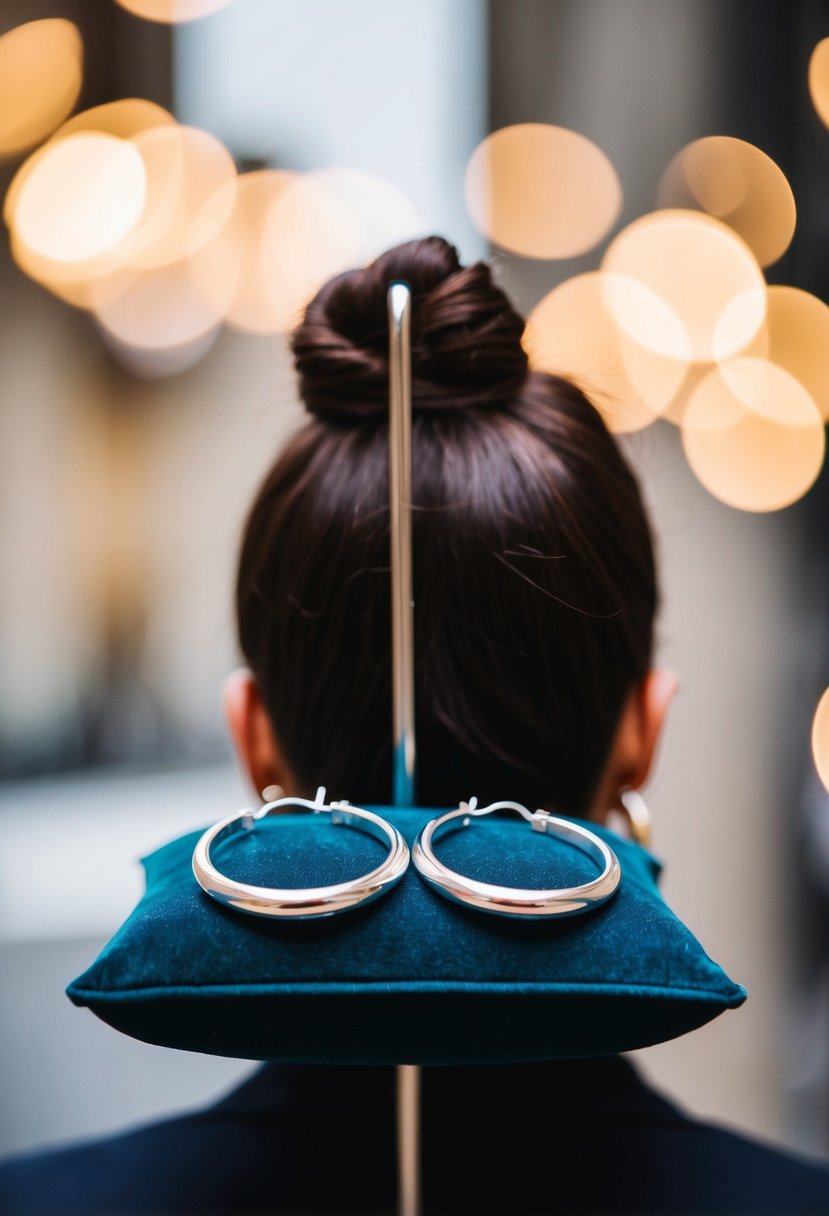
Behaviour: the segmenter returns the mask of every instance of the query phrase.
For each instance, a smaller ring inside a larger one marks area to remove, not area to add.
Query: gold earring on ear
[[[263,803],[269,803],[284,798],[285,792],[282,786],[277,784],[270,784],[263,789],[261,794]]]
[[[645,849],[651,849],[652,833],[652,817],[644,801],[638,791],[633,789],[625,789],[620,792],[615,808],[624,816],[627,821],[630,834],[633,840]]]

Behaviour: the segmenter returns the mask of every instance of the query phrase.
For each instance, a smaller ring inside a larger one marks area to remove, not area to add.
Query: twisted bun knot
[[[520,344],[525,322],[492,280],[489,266],[484,261],[462,268],[455,248],[442,238],[434,236],[397,246],[363,269],[349,271],[328,281],[307,306],[303,320],[290,337],[302,398],[309,412],[325,420],[347,421],[386,416],[388,405],[388,286],[394,282],[406,282],[412,291],[412,391],[414,411],[458,411],[505,407],[514,398],[527,373],[527,356]]]

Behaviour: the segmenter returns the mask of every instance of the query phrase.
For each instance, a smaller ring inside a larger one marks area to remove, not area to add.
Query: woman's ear
[[[288,796],[293,793],[294,781],[283,759],[280,748],[266,711],[257,683],[249,669],[240,668],[231,672],[225,679],[222,691],[222,699],[234,747],[242,770],[249,780],[258,796],[270,785],[280,785]]]
[[[630,767],[629,775],[620,775],[621,788],[639,789],[646,782],[651,770],[670,704],[679,686],[679,679],[675,672],[665,669],[653,669],[648,672],[635,690],[627,708],[628,719],[629,747],[627,761]]]
[[[671,671],[663,669],[653,669],[633,688],[624,704],[590,816],[598,821],[603,821],[609,809],[621,807],[619,796],[623,789],[639,789],[646,781],[650,773],[669,706],[680,684],[677,675]]]

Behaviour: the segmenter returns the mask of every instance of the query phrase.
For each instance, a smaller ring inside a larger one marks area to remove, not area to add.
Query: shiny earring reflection
[[[375,899],[391,889],[402,877],[409,863],[409,848],[398,829],[376,813],[352,805],[345,800],[327,802],[325,787],[319,787],[313,800],[296,797],[282,797],[267,802],[257,810],[244,810],[217,823],[201,836],[193,852],[192,865],[195,878],[206,894],[221,904],[252,915],[276,918],[308,919],[334,915]],[[369,872],[347,882],[307,888],[276,888],[259,886],[234,880],[219,871],[211,856],[211,849],[230,837],[252,831],[260,820],[297,810],[310,811],[313,815],[327,814],[332,825],[356,829],[381,841],[388,848],[388,855],[382,863]],[[265,794],[275,787],[266,787]]]
[[[429,821],[420,832],[412,849],[412,862],[426,883],[445,898],[490,914],[534,919],[578,915],[600,906],[616,894],[621,878],[621,867],[615,853],[599,835],[574,821],[552,815],[542,808],[532,812],[517,802],[504,800],[479,808],[475,797],[456,809]],[[532,889],[511,887],[481,881],[449,868],[436,855],[432,845],[441,836],[470,826],[472,821],[498,810],[514,811],[527,821],[533,832],[560,839],[587,855],[598,866],[600,874],[589,882],[566,888]]]

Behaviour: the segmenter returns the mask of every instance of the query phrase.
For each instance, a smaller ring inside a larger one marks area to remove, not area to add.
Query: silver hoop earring
[[[477,801],[474,797],[467,803],[461,803],[458,809],[429,821],[419,833],[412,850],[412,861],[424,880],[438,892],[451,900],[485,912],[514,917],[533,918],[576,915],[601,905],[615,894],[621,878],[621,867],[613,850],[597,835],[585,828],[542,810],[531,812],[520,804],[508,801],[496,802],[484,808],[477,808]],[[439,861],[433,850],[433,844],[440,835],[469,826],[473,818],[487,815],[499,809],[514,810],[531,825],[532,830],[560,838],[589,856],[601,868],[597,878],[576,887],[532,890],[501,886],[476,880],[452,870]]]
[[[345,800],[325,803],[325,787],[319,787],[314,800],[286,797],[267,803],[255,811],[243,811],[216,824],[205,832],[196,844],[192,861],[194,875],[201,888],[213,899],[238,911],[254,915],[275,918],[311,919],[332,915],[371,901],[388,891],[400,880],[409,863],[409,846],[394,826],[373,812],[353,806]],[[379,840],[390,849],[388,855],[382,863],[370,872],[347,882],[315,888],[267,888],[236,881],[221,874],[211,860],[211,848],[234,835],[252,830],[259,820],[295,809],[304,808],[316,814],[329,814],[332,825],[355,828]]]

